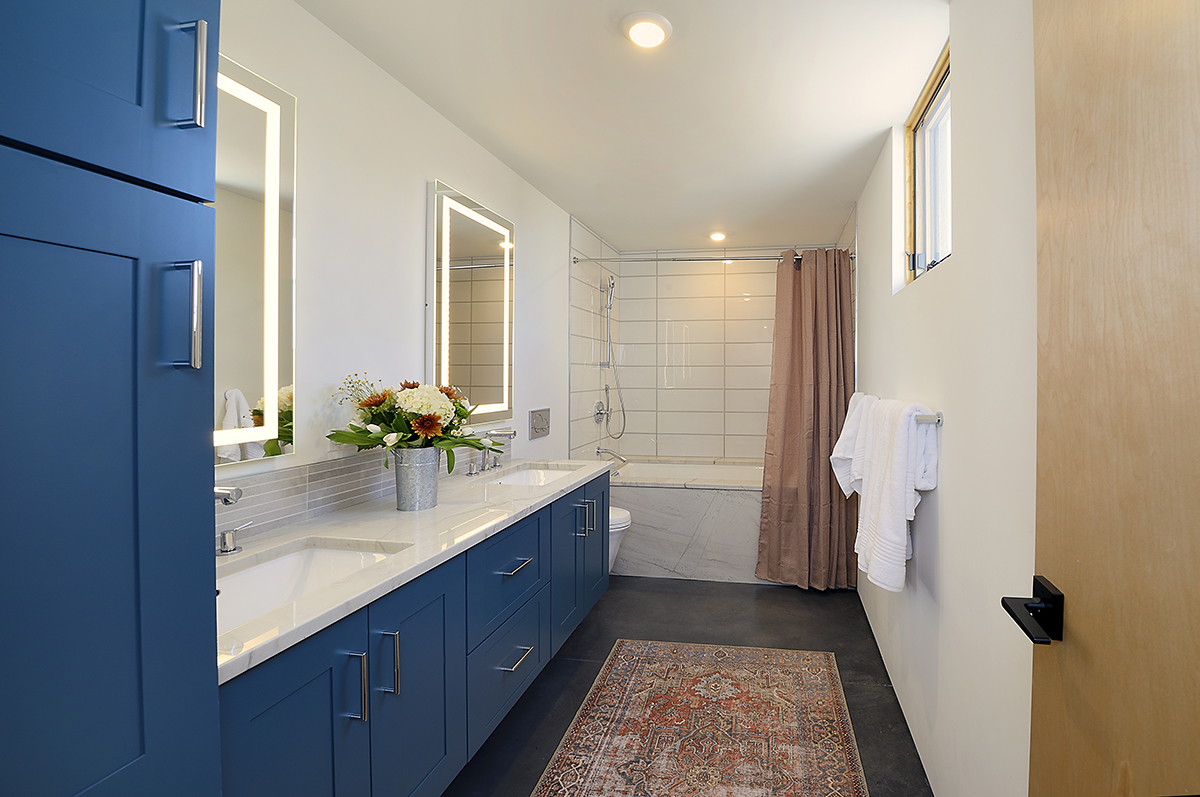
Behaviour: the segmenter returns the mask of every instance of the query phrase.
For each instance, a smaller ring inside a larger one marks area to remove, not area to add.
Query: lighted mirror
[[[221,55],[217,83],[217,136],[214,364],[214,434],[215,460],[218,465],[289,453],[291,449],[291,393],[294,357],[293,266],[296,98]]]
[[[430,256],[427,305],[432,310],[427,321],[427,381],[458,388],[476,408],[472,419],[475,423],[512,419],[512,377],[514,230],[512,222],[443,183],[431,183]]]

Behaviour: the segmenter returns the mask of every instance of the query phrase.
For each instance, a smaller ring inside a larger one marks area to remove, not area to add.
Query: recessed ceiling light
[[[510,249],[514,248],[514,243],[510,242],[503,242],[499,244],[501,247],[506,249]]]
[[[710,238],[714,241],[723,241],[727,236],[723,233],[715,232],[710,235]]]
[[[626,36],[637,45],[648,48],[660,45],[670,37],[672,32],[672,26],[666,18],[653,12],[637,12],[626,16],[622,23],[622,29]]]
[[[735,261],[727,259],[722,261],[724,265],[725,264],[731,264]]]

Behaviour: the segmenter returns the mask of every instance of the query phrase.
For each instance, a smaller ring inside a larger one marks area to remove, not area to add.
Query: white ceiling
[[[948,0],[396,0],[296,0],[304,7],[559,205],[623,251],[718,247],[707,238],[711,231],[726,231],[728,247],[834,243],[875,162],[889,126],[904,122],[948,35]],[[621,35],[620,20],[639,9],[660,13],[671,21],[674,35],[658,49],[642,50]]]

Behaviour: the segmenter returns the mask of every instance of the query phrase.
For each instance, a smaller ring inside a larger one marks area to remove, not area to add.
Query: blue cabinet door
[[[220,693],[222,797],[261,797],[280,794],[289,797],[368,797],[371,793],[370,727],[370,679],[367,647],[367,609],[362,609],[222,685]]]
[[[200,199],[212,200],[215,183],[215,122],[220,0],[39,0],[35,2],[5,2],[0,15],[0,142],[30,147]],[[197,45],[195,26],[186,27],[199,19],[207,22],[206,79],[207,98],[204,127],[180,127],[180,122],[192,117],[196,90],[195,72]]]
[[[175,261],[212,260],[214,219],[208,208],[0,145],[0,371],[4,379],[0,410],[9,421],[9,452],[0,461],[0,523],[6,548],[27,552],[0,578],[3,638],[23,652],[0,658],[3,707],[0,711],[0,790],[11,794],[73,795],[90,788],[89,795],[218,795],[219,789],[211,483],[211,370],[175,369],[166,359],[189,349],[187,275],[169,265]]]
[[[609,474],[605,473],[585,485],[586,494],[585,499],[592,513],[592,522],[587,536],[581,539],[584,550],[584,562],[581,583],[581,600],[585,614],[590,611],[609,586]]]
[[[587,505],[582,502],[586,495],[586,487],[580,487],[554,502],[551,507],[551,561],[551,629],[552,651],[555,655],[586,614],[582,601],[581,583],[584,570],[585,545],[580,544],[587,527]]]
[[[371,711],[371,767],[373,794],[391,797],[438,797],[467,762],[466,700],[465,555],[461,555],[370,604],[369,611],[372,688]]]

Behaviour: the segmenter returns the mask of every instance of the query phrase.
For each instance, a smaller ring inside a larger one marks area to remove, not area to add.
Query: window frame
[[[950,43],[947,41],[905,124],[905,253],[906,257],[905,284],[912,283],[919,275],[915,270],[916,232],[916,191],[917,187],[916,168],[915,135],[917,129],[925,118],[939,91],[949,77],[950,71]]]

